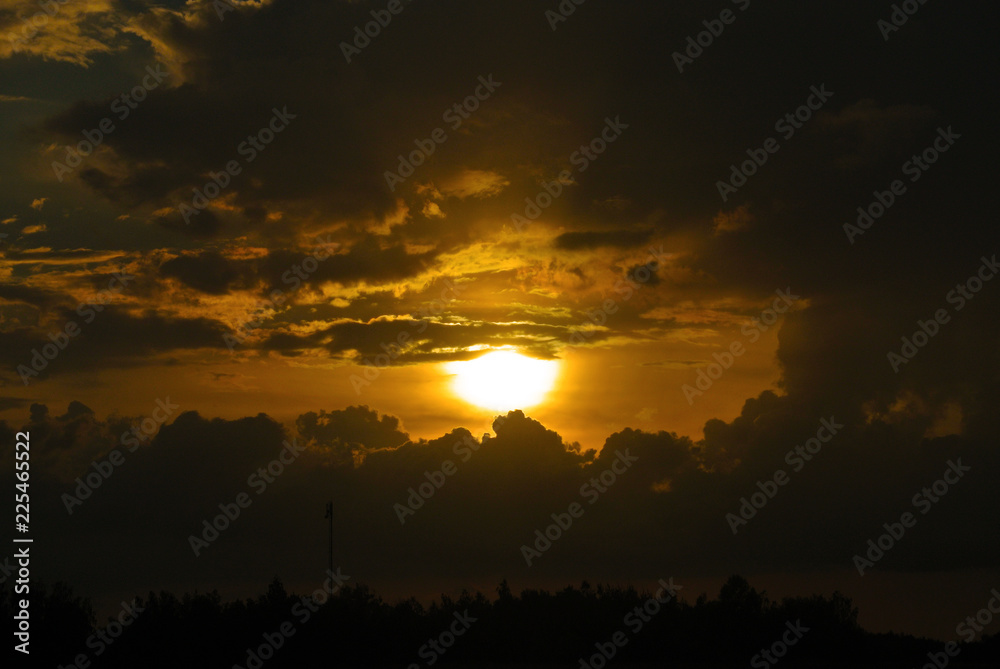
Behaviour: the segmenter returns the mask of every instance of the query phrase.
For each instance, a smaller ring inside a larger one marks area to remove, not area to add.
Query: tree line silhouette
[[[413,597],[390,605],[362,584],[347,584],[323,602],[311,602],[309,616],[303,616],[302,596],[290,595],[277,577],[259,597],[225,602],[217,592],[188,594],[152,593],[135,601],[136,618],[116,627],[113,618],[99,626],[92,604],[64,584],[33,587],[31,595],[31,665],[51,667],[110,668],[268,668],[353,667],[499,666],[509,664],[574,667],[633,666],[747,666],[753,657],[779,640],[789,624],[798,621],[809,630],[779,661],[783,667],[837,667],[842,666],[923,667],[944,643],[900,634],[872,634],[859,627],[853,601],[842,595],[785,598],[776,603],[739,576],[731,576],[713,601],[703,594],[693,603],[667,597],[637,630],[624,622],[631,612],[646,605],[655,593],[628,587],[583,584],[554,592],[530,589],[514,595],[505,580],[492,596],[464,591],[457,599],[443,595],[425,607]],[[948,659],[947,666],[998,666],[1000,638],[994,634],[974,643],[963,643],[958,657]],[[18,596],[7,583],[0,590],[0,613],[10,625]],[[606,659],[614,633],[622,632],[626,641]]]

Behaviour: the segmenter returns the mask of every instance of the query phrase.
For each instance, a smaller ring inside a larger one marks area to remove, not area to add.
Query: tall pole
[[[333,549],[333,521],[332,502],[328,502],[326,506],[326,518],[329,519],[329,565],[330,573],[334,574]]]

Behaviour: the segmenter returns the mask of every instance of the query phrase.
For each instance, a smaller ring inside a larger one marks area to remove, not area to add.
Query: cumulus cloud
[[[28,424],[36,451],[39,529],[48,545],[78,546],[74,551],[54,551],[53,568],[93,587],[152,586],[169,575],[225,587],[247,577],[267,579],[276,569],[289,578],[307,578],[322,548],[316,525],[326,500],[333,500],[338,552],[367,581],[409,576],[441,583],[483,576],[615,578],[621,554],[630,555],[630,574],[653,578],[668,563],[676,573],[721,575],[733,571],[852,569],[852,557],[882,525],[910,507],[910,499],[957,461],[971,469],[908,536],[906,545],[878,564],[879,571],[942,570],[953,567],[956,552],[966,567],[989,567],[1000,554],[1000,543],[982,510],[1000,502],[984,483],[1000,473],[990,442],[966,437],[923,438],[919,420],[852,422],[832,416],[806,414],[788,398],[766,393],[748,402],[736,420],[706,424],[704,440],[694,441],[669,433],[628,429],[609,436],[599,452],[585,451],[518,411],[496,418],[491,433],[478,438],[463,427],[432,440],[410,440],[397,419],[363,407],[303,413],[290,430],[262,414],[237,420],[208,419],[180,407],[158,434],[135,449],[123,448],[120,437],[143,417],[96,417],[88,407],[75,402],[60,416],[34,404]],[[248,492],[254,503],[194,562],[187,538],[239,492]],[[573,502],[583,505],[584,515],[529,568],[521,548]],[[116,447],[126,461],[69,517],[64,497]],[[734,534],[727,518],[779,468],[792,480]],[[306,450],[258,493],[250,478],[292,442]],[[789,457],[824,425],[833,427],[833,438],[809,461]],[[112,578],[96,566],[113,554],[130,556]],[[413,491],[430,480],[436,491],[422,499]],[[100,544],[84,539],[100,527]]]

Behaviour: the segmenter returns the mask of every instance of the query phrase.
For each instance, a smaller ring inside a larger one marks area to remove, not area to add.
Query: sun
[[[559,372],[559,362],[554,360],[542,360],[526,356],[510,350],[495,350],[472,360],[447,363],[446,370],[453,375],[452,389],[455,394],[466,402],[491,410],[500,411],[529,408],[540,404],[553,387]]]

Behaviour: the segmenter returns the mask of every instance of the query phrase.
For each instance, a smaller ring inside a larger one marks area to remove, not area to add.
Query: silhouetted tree
[[[692,605],[682,600],[651,604],[654,593],[606,584],[571,586],[555,592],[527,588],[516,595],[506,580],[497,585],[495,601],[478,592],[461,591],[457,597],[442,595],[426,607],[412,598],[389,605],[363,584],[350,584],[321,604],[287,592],[277,577],[259,597],[225,603],[217,592],[186,594],[152,593],[137,602],[142,611],[117,639],[98,654],[85,641],[107,623],[97,623],[89,603],[61,584],[33,591],[33,653],[40,666],[68,665],[78,653],[86,653],[93,668],[185,669],[247,667],[247,651],[254,653],[285,624],[295,630],[264,658],[266,669],[303,668],[334,664],[341,667],[401,667],[428,664],[419,651],[430,640],[439,640],[459,615],[477,619],[467,631],[450,642],[445,653],[435,658],[435,666],[522,664],[574,667],[595,653],[595,643],[607,643],[615,633],[625,632],[629,642],[616,653],[616,666],[659,665],[689,662],[688,666],[744,666],[752,656],[781,637],[786,622],[801,620],[811,631],[782,662],[783,666],[832,666],[820,663],[838,660],[850,667],[883,661],[885,666],[920,666],[929,652],[941,649],[941,643],[906,636],[866,633],[857,624],[858,611],[850,600],[839,593],[786,598],[776,605],[739,575],[727,579],[715,601],[701,594]],[[951,661],[956,667],[974,660],[984,666],[996,666],[1000,645],[994,636],[964,646],[961,656]],[[0,589],[0,608],[8,624],[14,609],[10,587]],[[646,612],[636,630],[636,610]]]

